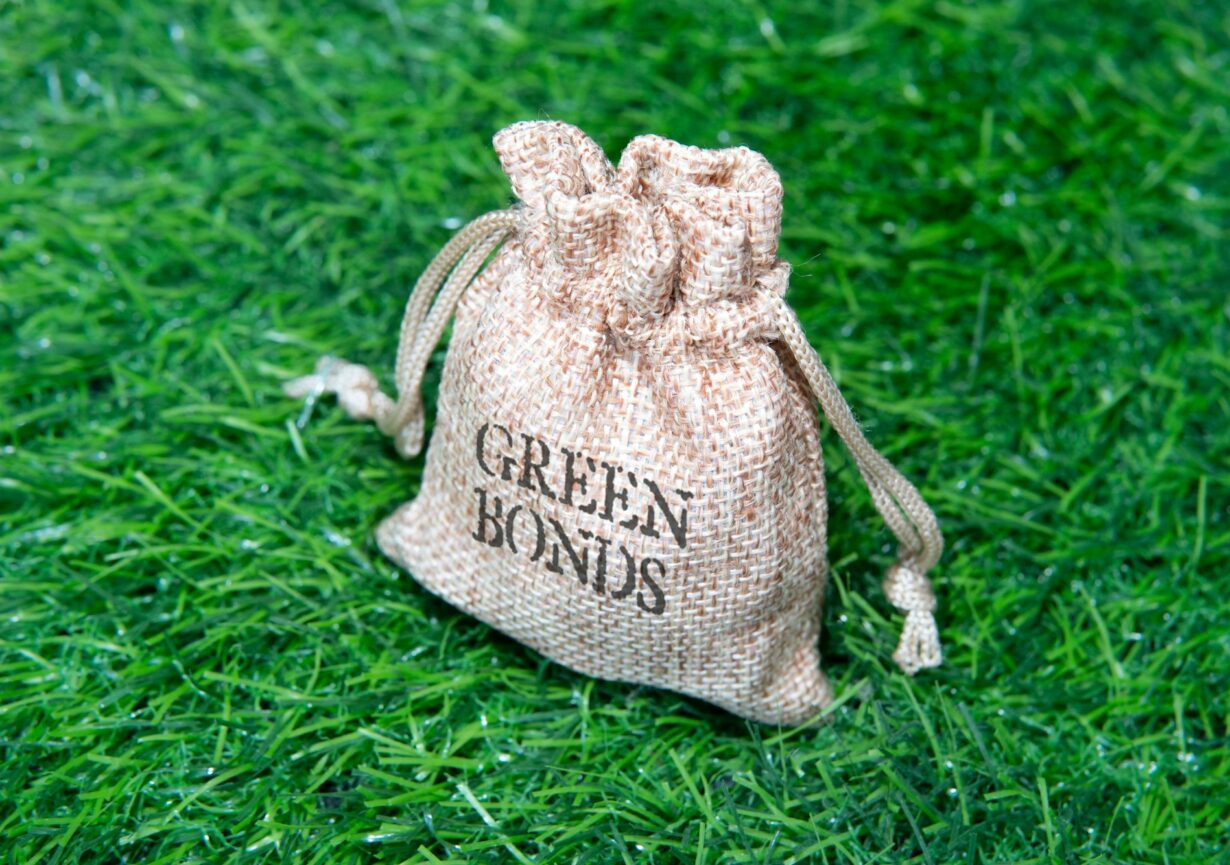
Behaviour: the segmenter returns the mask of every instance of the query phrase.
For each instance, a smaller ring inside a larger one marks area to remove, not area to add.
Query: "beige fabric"
[[[705,151],[649,135],[632,140],[615,169],[592,140],[566,123],[515,124],[496,135],[495,147],[521,205],[480,218],[459,232],[422,276],[407,304],[397,362],[398,402],[382,394],[367,368],[325,357],[314,374],[287,384],[287,392],[300,398],[333,391],[352,416],[375,420],[408,458],[422,445],[423,413],[419,389],[427,362],[456,306],[456,323],[441,382],[438,416],[419,495],[382,522],[376,537],[383,551],[439,596],[565,665],[590,675],[674,689],[760,722],[795,724],[814,718],[833,698],[816,649],[826,573],[825,490],[815,399],[849,450],[901,550],[883,585],[890,602],[907,614],[895,660],[909,674],[941,662],[934,596],[926,574],[939,558],[943,542],[934,516],[912,485],[869,444],[784,298],[790,269],[776,258],[783,190],[768,161],[746,148]]]

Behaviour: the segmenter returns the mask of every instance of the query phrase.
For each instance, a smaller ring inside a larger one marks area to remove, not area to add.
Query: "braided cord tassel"
[[[883,586],[889,601],[907,615],[899,644],[893,656],[900,668],[909,675],[941,663],[942,651],[935,616],[936,600],[927,572],[937,563],[943,548],[943,539],[934,514],[912,483],[907,479],[868,442],[827,368],[808,341],[797,316],[780,296],[777,303],[778,334],[793,354],[803,376],[833,429],[841,438],[869,489],[874,505],[898,540],[898,562],[889,568]]]

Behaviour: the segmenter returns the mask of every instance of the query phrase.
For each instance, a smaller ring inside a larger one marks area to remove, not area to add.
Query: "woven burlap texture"
[[[437,417],[419,494],[381,523],[378,546],[431,592],[560,663],[592,676],[672,689],[761,722],[795,724],[815,719],[833,698],[818,659],[819,621],[826,580],[826,501],[816,399],[847,446],[901,548],[884,586],[891,602],[908,615],[896,659],[909,674],[941,660],[928,572],[943,548],[936,520],[913,486],[869,445],[784,299],[790,268],[776,257],[783,205],[780,178],[763,156],[745,148],[701,150],[655,136],[636,137],[613,168],[597,145],[576,128],[560,122],[526,122],[497,133],[494,146],[521,205],[480,218],[457,234],[423,275],[407,303],[397,362],[398,401],[383,395],[368,368],[329,358],[286,390],[297,397],[334,391],[352,416],[376,420],[405,457],[418,453],[423,437],[422,376],[453,311],[456,318],[440,384]]]

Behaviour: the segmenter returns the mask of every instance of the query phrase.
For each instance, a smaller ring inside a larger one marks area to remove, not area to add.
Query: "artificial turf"
[[[30,1],[0,5],[0,863],[717,862],[1221,862],[1230,841],[1230,602],[1230,218],[1230,16],[1219,2],[951,2],[490,4],[486,3]],[[746,144],[768,155],[786,185],[783,255],[796,266],[790,298],[874,440],[915,480],[938,511],[950,545],[938,573],[946,666],[908,680],[888,660],[901,622],[878,589],[891,541],[850,464],[829,436],[834,577],[820,646],[840,697],[827,725],[799,730],[753,726],[671,693],[591,680],[552,664],[429,596],[374,549],[373,526],[415,491],[423,461],[401,461],[378,431],[321,402],[304,428],[279,386],[327,351],[372,364],[389,381],[400,309],[414,276],[460,221],[511,202],[488,141],[504,124],[539,117],[576,122],[616,155],[628,138],[649,131],[701,146]]]

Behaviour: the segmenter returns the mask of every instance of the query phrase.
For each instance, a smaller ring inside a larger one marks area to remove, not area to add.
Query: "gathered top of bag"
[[[654,135],[638,136],[627,145],[616,169],[590,137],[566,123],[524,122],[505,128],[493,140],[502,165],[524,207],[520,243],[528,264],[541,274],[538,287],[547,296],[568,305],[581,319],[605,324],[614,333],[630,341],[730,342],[764,333],[771,325],[770,311],[756,300],[764,287],[780,297],[786,287],[790,268],[776,257],[782,214],[782,185],[777,173],[763,156],[744,147],[705,151]]]

